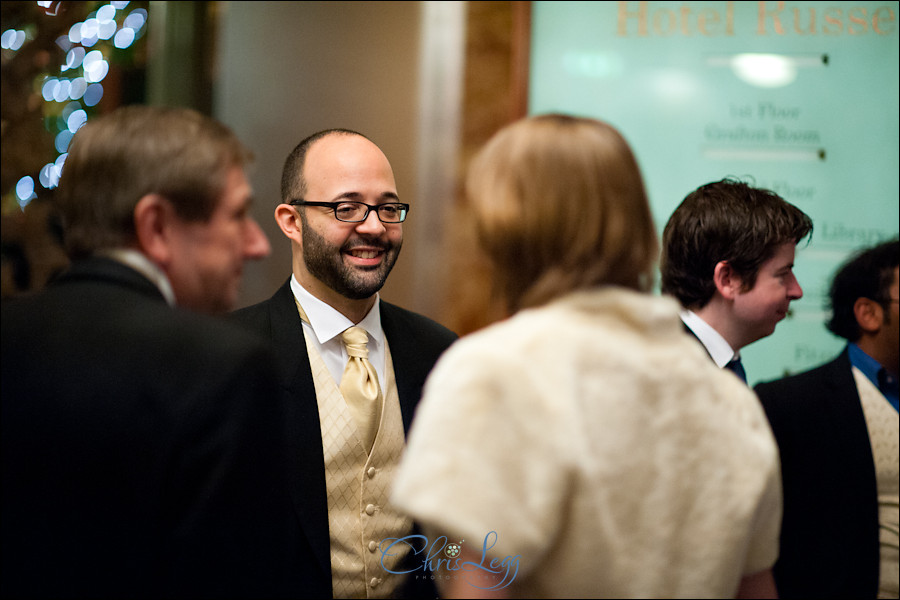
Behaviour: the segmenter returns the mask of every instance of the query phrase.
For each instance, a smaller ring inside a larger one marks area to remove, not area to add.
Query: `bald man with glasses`
[[[413,535],[415,525],[388,502],[390,486],[426,376],[441,353],[456,339],[456,335],[434,321],[381,300],[378,295],[397,259],[403,242],[403,225],[411,206],[400,202],[390,163],[380,148],[359,132],[332,128],[307,137],[287,157],[282,178],[282,201],[275,210],[275,219],[292,246],[292,275],[270,299],[232,314],[235,320],[269,339],[278,358],[285,411],[290,490],[285,515],[293,540],[296,589],[303,596],[362,597],[435,596],[433,584],[412,547],[397,545],[384,555],[382,541]]]

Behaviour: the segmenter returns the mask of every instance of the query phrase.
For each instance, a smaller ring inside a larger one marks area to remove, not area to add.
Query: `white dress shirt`
[[[137,250],[125,248],[116,248],[98,251],[95,255],[115,260],[137,271],[154,283],[170,306],[175,306],[176,300],[172,286],[164,272],[154,263],[143,254]]]
[[[692,331],[705,347],[717,366],[723,369],[730,361],[740,359],[739,353],[733,350],[726,340],[712,327],[696,314],[689,310],[681,310],[680,316],[685,325]]]
[[[375,368],[384,395],[385,367],[385,340],[380,318],[380,298],[376,293],[376,300],[371,310],[359,323],[354,323],[334,308],[311,294],[292,276],[291,281],[292,292],[309,319],[309,323],[303,322],[305,336],[312,340],[334,380],[339,385],[348,360],[348,355],[340,334],[349,327],[356,325],[366,330],[369,339],[368,346],[369,360]]]

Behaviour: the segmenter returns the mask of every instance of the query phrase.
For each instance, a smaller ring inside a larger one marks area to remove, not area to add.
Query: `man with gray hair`
[[[56,194],[72,265],[36,296],[2,302],[2,595],[38,597],[268,597],[282,595],[287,567],[283,529],[273,518],[284,487],[281,419],[269,354],[263,344],[220,319],[197,313],[221,313],[234,307],[243,263],[269,254],[268,240],[248,213],[252,195],[244,172],[250,154],[227,127],[192,110],[128,106],[88,122],[74,136]]]

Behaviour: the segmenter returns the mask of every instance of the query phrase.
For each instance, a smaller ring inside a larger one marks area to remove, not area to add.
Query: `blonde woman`
[[[500,131],[474,159],[466,182],[481,240],[510,317],[460,340],[440,359],[426,386],[392,498],[425,526],[427,537],[382,543],[383,553],[399,542],[414,545],[422,563],[416,577],[434,577],[446,597],[684,597],[775,596],[770,569],[777,555],[781,497],[777,449],[757,399],[738,379],[715,368],[701,348],[683,332],[676,301],[650,295],[657,252],[656,236],[639,168],[627,143],[614,128],[597,120],[560,115],[527,118]]]

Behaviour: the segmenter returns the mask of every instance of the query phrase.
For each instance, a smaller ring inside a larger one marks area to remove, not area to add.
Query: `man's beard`
[[[382,288],[398,257],[402,242],[396,244],[376,239],[368,240],[362,237],[349,241],[340,248],[328,244],[323,237],[309,227],[304,218],[301,222],[303,241],[303,259],[308,272],[330,288],[347,298],[355,300],[369,298]],[[347,266],[343,259],[344,252],[358,245],[364,245],[377,248],[384,252],[383,259],[379,265],[370,269],[355,268]]]

